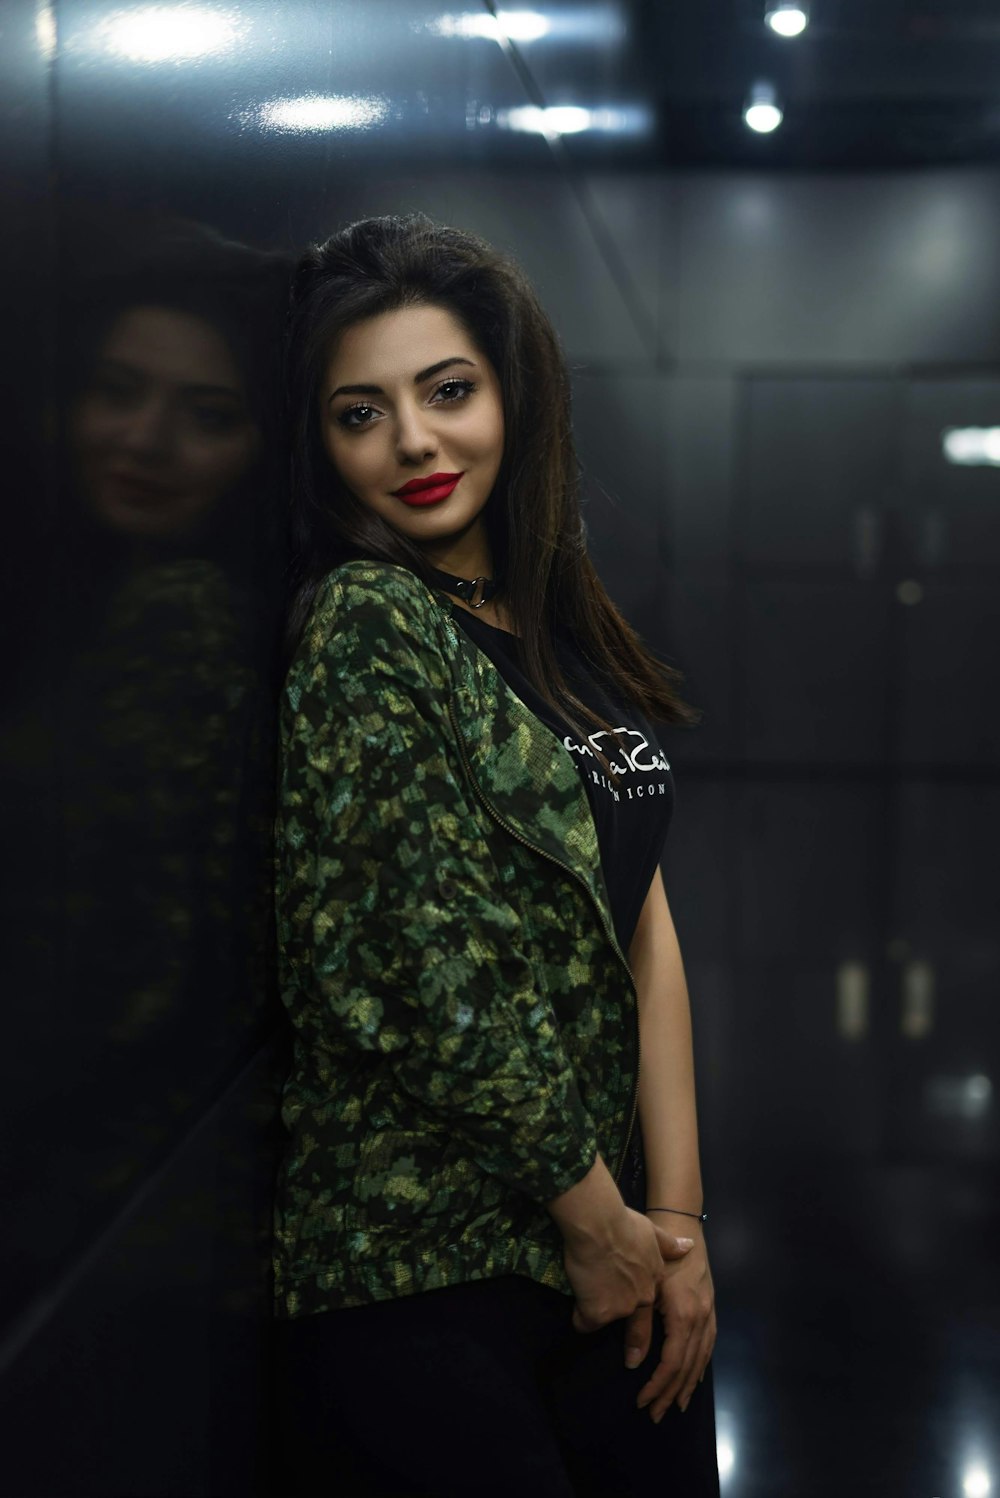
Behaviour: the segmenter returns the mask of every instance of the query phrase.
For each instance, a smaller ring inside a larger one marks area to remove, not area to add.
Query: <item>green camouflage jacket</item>
[[[582,1179],[599,1153],[619,1173],[635,1116],[638,1034],[634,985],[615,937],[587,795],[569,753],[520,700],[451,617],[452,603],[400,566],[352,561],[324,579],[287,679],[281,707],[281,761],[277,831],[277,906],[280,985],[294,1030],[294,1058],[281,1113],[290,1136],[277,1181],[274,1255],[278,1317],[287,1318],[517,1272],[571,1294],[563,1267],[561,1238],[543,1203]]]

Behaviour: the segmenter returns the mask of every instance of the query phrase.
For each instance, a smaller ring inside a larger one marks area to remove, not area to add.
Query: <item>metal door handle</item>
[[[923,958],[906,961],[902,969],[902,1000],[900,1020],[900,1028],[903,1035],[911,1039],[921,1039],[931,1032],[934,1023],[935,973],[933,966]]]
[[[844,961],[837,968],[836,989],[836,1024],[838,1033],[849,1040],[859,1040],[867,1033],[869,1020],[870,972],[868,964],[856,961]]]

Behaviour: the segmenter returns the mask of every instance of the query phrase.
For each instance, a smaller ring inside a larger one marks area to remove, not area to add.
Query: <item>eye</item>
[[[376,408],[366,403],[356,403],[343,409],[338,415],[336,419],[341,426],[348,430],[358,430],[367,426],[377,413]]]
[[[140,389],[137,382],[111,373],[98,373],[91,382],[90,392],[99,396],[110,405],[126,406],[136,402],[140,396]]]
[[[453,403],[463,400],[477,388],[474,382],[467,379],[455,377],[444,381],[434,392],[434,398],[442,397],[441,403]]]
[[[239,423],[240,413],[234,409],[209,406],[196,406],[191,408],[191,413],[198,425],[208,432],[223,432],[231,429]]]

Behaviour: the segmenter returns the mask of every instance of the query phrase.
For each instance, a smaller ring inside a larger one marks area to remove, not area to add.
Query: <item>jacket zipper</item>
[[[449,694],[448,709],[462,761],[469,780],[478,798],[493,820],[520,843],[565,871],[584,888],[599,917],[603,929],[627,974],[634,998],[633,1014],[635,1049],[635,1065],[630,1100],[629,1120],[625,1138],[613,1175],[616,1184],[623,1170],[634,1128],[637,1110],[640,1057],[640,1037],[638,1021],[638,995],[628,962],[621,950],[614,933],[609,927],[605,913],[586,880],[571,866],[531,842],[509,823],[488,799],[478,781],[468,757],[455,710],[454,698]]]

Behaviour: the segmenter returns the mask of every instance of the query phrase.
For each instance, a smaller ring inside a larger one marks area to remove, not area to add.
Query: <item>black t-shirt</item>
[[[616,730],[615,736],[599,730],[580,736],[544,701],[522,672],[519,638],[491,625],[456,605],[452,615],[473,642],[487,655],[519,699],[558,736],[577,766],[590,801],[617,940],[626,957],[638,917],[660,860],[675,801],[671,770],[648,721],[638,710],[621,699],[566,637],[556,637],[555,646],[558,662],[573,693]],[[640,1211],[645,1207],[645,1171],[638,1116],[619,1185],[626,1204]],[[606,770],[593,751],[598,747],[610,766]]]
[[[674,805],[674,787],[669,765],[656,740],[651,725],[638,710],[611,695],[609,687],[585,661],[578,649],[562,636],[554,643],[559,664],[574,694],[617,731],[615,736],[602,731],[579,734],[544,701],[522,672],[519,639],[456,606],[452,615],[478,647],[485,652],[520,700],[557,735],[575,762],[589,799],[596,829],[602,866],[618,942],[626,956],[644,900],[659,862]],[[598,748],[610,766],[607,770],[593,752]]]

